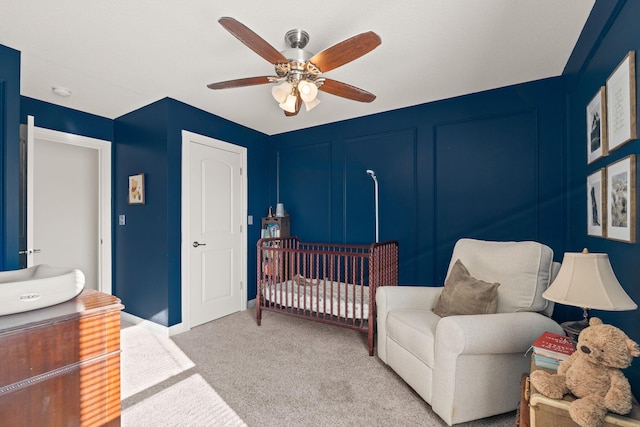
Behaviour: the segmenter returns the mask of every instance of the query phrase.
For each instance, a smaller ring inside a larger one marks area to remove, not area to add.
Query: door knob
[[[41,253],[41,249],[28,249],[26,250],[21,250],[17,253],[19,253],[19,255],[24,255],[24,254],[28,255],[36,253]]]
[[[207,244],[205,243],[200,243],[196,241],[193,242],[193,247],[197,248],[199,246],[204,246]]]

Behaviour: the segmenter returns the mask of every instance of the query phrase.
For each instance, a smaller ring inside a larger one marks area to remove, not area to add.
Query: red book
[[[575,350],[574,344],[572,342],[569,337],[549,332],[545,332],[532,344],[533,352],[542,356],[563,360],[569,357]]]

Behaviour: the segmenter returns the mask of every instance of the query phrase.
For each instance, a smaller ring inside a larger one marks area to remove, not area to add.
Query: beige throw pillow
[[[441,317],[453,315],[486,314],[490,314],[495,313],[497,308],[498,292],[499,283],[489,283],[472,277],[467,269],[458,258],[447,279],[443,290],[433,309],[434,313]]]

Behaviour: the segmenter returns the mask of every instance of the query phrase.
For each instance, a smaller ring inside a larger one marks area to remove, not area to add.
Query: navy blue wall
[[[567,251],[578,252],[585,246],[592,252],[608,253],[615,273],[623,287],[636,303],[640,303],[640,288],[637,281],[640,276],[640,245],[587,236],[586,177],[597,170],[633,153],[640,153],[640,140],[630,141],[604,157],[588,165],[586,151],[586,106],[616,67],[630,50],[635,50],[637,60],[640,43],[640,26],[637,21],[640,16],[640,1],[598,1],[590,18],[590,22],[574,50],[574,54],[565,71],[569,80],[567,97],[568,135],[567,179],[568,183],[568,240]],[[640,312],[636,310],[623,312],[605,312],[593,311],[592,314],[623,329],[635,342],[640,342]],[[637,359],[626,372],[636,396],[640,391],[640,364]],[[566,309],[566,317],[579,318],[580,311]],[[640,86],[636,84],[636,104],[639,98]]]
[[[0,270],[10,270],[19,268],[19,190],[19,130],[20,80],[20,53],[13,49],[0,45],[0,234],[1,238],[0,251]]]
[[[22,96],[20,100],[20,123],[26,124],[28,115],[34,116],[34,125],[38,127],[109,141],[113,141],[113,120],[99,116],[38,100],[33,98]]]
[[[165,326],[170,326],[169,317],[180,319],[180,300],[178,294],[177,313],[169,309],[169,284],[168,265],[169,253],[168,230],[168,162],[166,125],[168,117],[168,101],[164,99],[116,119],[114,123],[113,193],[114,217],[114,294],[120,298],[129,313]],[[127,204],[128,176],[145,173],[145,205],[131,205]],[[126,215],[126,226],[117,225],[118,215]]]
[[[115,120],[114,201],[116,218],[123,213],[126,217],[126,226],[116,226],[114,249],[114,279],[115,293],[121,298],[129,313],[165,326],[171,326],[181,322],[181,271],[180,267],[181,205],[181,163],[182,129],[248,147],[249,191],[249,214],[266,204],[266,170],[264,164],[267,136],[174,100],[166,98],[121,117]],[[259,225],[249,227],[248,248],[248,295],[252,299],[256,291],[255,244],[259,236]],[[128,175],[145,173],[146,197],[145,205],[127,205]]]
[[[374,169],[379,181],[380,240],[399,239],[401,259],[400,282],[406,284],[442,284],[454,243],[461,236],[495,240],[538,240],[554,248],[557,259],[561,259],[564,248],[562,148],[564,144],[564,79],[555,78],[466,96],[279,135],[272,137],[271,163],[278,171],[272,185],[291,216],[292,233],[304,240],[355,243],[371,243],[375,237],[374,183],[364,170]]]

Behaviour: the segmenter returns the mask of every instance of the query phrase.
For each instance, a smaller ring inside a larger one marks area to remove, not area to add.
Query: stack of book
[[[267,224],[266,228],[261,229],[261,238],[275,238],[280,237],[280,226],[277,224]]]
[[[536,366],[554,370],[557,370],[559,363],[571,355],[575,350],[574,344],[569,337],[549,332],[545,332],[532,344],[533,354],[533,359]]]

